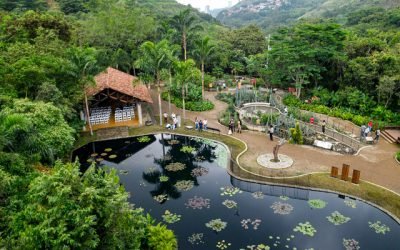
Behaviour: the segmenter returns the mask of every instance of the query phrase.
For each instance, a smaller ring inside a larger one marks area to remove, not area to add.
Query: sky
[[[227,7],[230,1],[231,2],[233,6],[235,4],[239,1],[237,0],[178,0],[176,1],[182,4],[190,4],[194,7],[199,9],[202,11],[204,11],[206,6],[209,5],[211,10],[212,9]]]

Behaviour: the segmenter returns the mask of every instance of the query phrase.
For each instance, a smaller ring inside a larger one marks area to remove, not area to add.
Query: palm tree
[[[215,46],[209,43],[210,39],[209,37],[203,37],[205,38],[195,41],[195,45],[196,47],[194,51],[193,52],[194,56],[199,60],[201,64],[201,68],[202,92],[202,98],[204,101],[204,67],[205,63],[209,57]]]
[[[154,43],[150,41],[144,42],[140,47],[140,54],[139,58],[136,62],[136,66],[140,69],[149,74],[153,75],[153,79],[155,79],[158,90],[158,98],[160,121],[160,125],[162,125],[162,119],[161,96],[160,84],[161,82],[161,73],[162,69],[166,68],[169,61],[173,54],[168,41],[167,40],[163,40],[157,43]]]
[[[176,76],[175,76],[177,83],[181,86],[182,92],[182,96],[183,116],[183,122],[186,118],[185,113],[185,86],[187,90],[187,86],[189,82],[196,73],[194,72],[198,69],[195,68],[195,62],[190,59],[186,61],[177,61],[175,64],[175,68]]]
[[[97,58],[97,51],[93,48],[80,48],[76,47],[69,50],[68,55],[69,53],[69,59],[73,65],[73,76],[78,80],[78,85],[82,88],[84,93],[85,111],[91,135],[93,135],[92,125],[90,121],[89,114],[88,100],[86,92],[87,87],[94,84],[94,78],[93,80],[94,75],[100,71],[98,66],[96,56]]]
[[[171,21],[171,25],[181,34],[181,45],[185,62],[187,59],[187,39],[188,33],[193,32],[197,30],[202,29],[200,25],[195,25],[196,18],[192,15],[191,16],[191,11],[189,8],[185,10],[180,12],[179,14],[174,16]]]

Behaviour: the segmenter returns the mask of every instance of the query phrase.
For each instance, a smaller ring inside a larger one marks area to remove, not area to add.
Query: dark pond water
[[[256,184],[240,181],[227,175],[226,168],[228,153],[223,145],[207,140],[167,134],[148,136],[91,143],[75,151],[74,157],[78,156],[84,168],[92,161],[115,168],[119,171],[121,181],[131,196],[130,201],[150,214],[159,221],[175,222],[167,225],[177,234],[180,249],[224,249],[225,244],[230,249],[267,249],[262,246],[268,246],[272,249],[354,249],[395,250],[400,249],[400,225],[394,220],[380,210],[361,201],[330,193],[318,192],[301,189]]]

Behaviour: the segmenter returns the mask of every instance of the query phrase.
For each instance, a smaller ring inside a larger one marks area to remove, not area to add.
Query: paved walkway
[[[394,159],[395,152],[399,150],[399,147],[393,144],[389,144],[385,140],[381,140],[378,144],[370,146],[362,150],[357,156],[351,155],[343,155],[329,151],[309,146],[303,146],[287,144],[281,148],[280,153],[285,154],[293,158],[294,162],[293,166],[284,170],[267,170],[258,165],[256,161],[259,155],[267,153],[272,153],[272,149],[276,145],[278,138],[275,138],[272,143],[264,133],[245,131],[241,134],[234,134],[233,136],[246,142],[248,146],[248,151],[242,155],[239,161],[241,165],[255,172],[273,176],[289,176],[313,172],[330,172],[331,165],[340,167],[343,163],[349,164],[352,169],[356,169],[361,171],[361,178],[393,190],[400,194],[400,167]],[[215,99],[216,92],[206,92],[206,98],[215,104],[215,109],[207,112],[196,112],[186,111],[186,118],[194,121],[195,117],[202,119],[207,118],[209,126],[221,129],[222,133],[227,133],[227,128],[218,123],[218,115],[227,108],[227,104]],[[178,114],[182,114],[182,110],[171,104],[172,112]],[[168,103],[162,100],[162,110],[168,112]],[[153,107],[156,115],[158,113],[158,101],[155,101]],[[157,100],[157,95],[153,92],[152,94],[153,100]]]

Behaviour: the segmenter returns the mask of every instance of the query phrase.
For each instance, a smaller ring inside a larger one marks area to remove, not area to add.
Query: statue
[[[286,140],[282,138],[282,140],[281,138],[276,146],[274,146],[273,151],[274,159],[271,161],[275,162],[279,162],[278,155],[279,150],[281,146],[283,146],[286,142]]]

